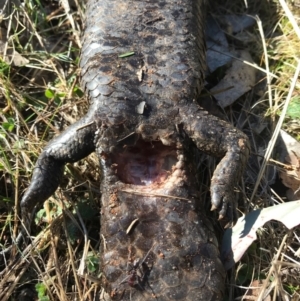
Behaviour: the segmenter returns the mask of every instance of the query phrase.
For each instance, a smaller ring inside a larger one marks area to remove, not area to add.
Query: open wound
[[[156,184],[163,184],[172,173],[177,162],[177,158],[176,149],[173,147],[163,145],[160,141],[150,142],[146,142],[142,140],[138,140],[136,144],[132,146],[124,145],[122,151],[118,150],[118,153],[112,153],[112,161],[116,167],[116,173],[120,180],[125,184],[142,185],[146,186]]]

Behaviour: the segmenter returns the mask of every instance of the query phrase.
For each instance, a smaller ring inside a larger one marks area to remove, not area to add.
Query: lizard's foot
[[[211,186],[211,200],[212,206],[211,210],[219,209],[219,220],[222,221],[222,224],[225,224],[225,228],[229,228],[233,227],[237,220],[238,216],[236,206],[236,198],[233,187],[228,188],[228,183],[222,183],[213,178]]]

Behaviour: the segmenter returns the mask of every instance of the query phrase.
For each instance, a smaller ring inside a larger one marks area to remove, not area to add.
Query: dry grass
[[[30,182],[31,173],[38,155],[49,140],[85,113],[88,103],[83,97],[79,87],[77,66],[79,54],[83,12],[82,4],[65,0],[62,6],[51,0],[26,0],[23,6],[7,8],[2,17],[1,39],[4,53],[0,60],[0,208],[0,241],[3,248],[11,245],[19,230],[20,221],[18,201]],[[99,241],[99,175],[97,158],[92,154],[86,161],[67,166],[62,186],[38,213],[32,229],[32,243],[23,251],[12,249],[12,256],[5,260],[0,259],[0,300],[34,300],[35,284],[42,300],[93,300],[94,293],[99,291],[98,247]],[[243,34],[243,39],[232,38],[232,44],[241,48],[248,48],[259,68],[256,87],[227,112],[229,119],[242,126],[251,138],[253,154],[245,176],[243,194],[250,201],[239,206],[243,213],[286,201],[281,192],[272,186],[276,180],[276,170],[269,164],[269,158],[274,157],[274,144],[280,127],[290,128],[293,135],[299,138],[299,120],[284,116],[290,102],[297,100],[300,44],[298,10],[295,6],[290,16],[282,0],[278,2],[256,0],[249,2],[249,9],[245,8],[245,1],[224,1],[213,10],[215,16],[219,17],[226,13],[240,14],[246,12],[260,17],[256,26]],[[228,277],[226,300],[262,300],[267,295],[270,299],[264,300],[300,300],[299,237],[299,230],[289,231],[281,224],[274,222],[265,225],[258,234],[258,239]],[[9,48],[19,52],[21,59],[29,60],[25,67],[15,66],[16,62],[9,55]],[[22,257],[13,256],[21,251]]]

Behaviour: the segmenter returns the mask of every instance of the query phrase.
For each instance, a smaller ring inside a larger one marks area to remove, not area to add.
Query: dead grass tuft
[[[299,10],[289,2],[281,1],[254,1],[248,2],[249,8],[244,10],[256,17],[257,25],[250,33],[244,33],[248,38],[248,47],[256,62],[264,71],[258,73],[257,85],[251,94],[251,104],[249,108],[244,106],[248,113],[247,120],[252,142],[253,152],[244,183],[244,195],[248,195],[249,203],[245,206],[244,215],[250,210],[262,208],[287,201],[284,193],[285,189],[278,178],[277,169],[271,165],[269,159],[277,156],[275,146],[280,129],[287,129],[295,137],[299,137],[299,126],[290,127],[291,123],[299,125],[299,119],[293,118],[287,115],[292,104],[298,99],[299,88],[299,72],[300,68],[299,59]],[[228,300],[300,300],[299,273],[299,230],[289,231],[281,224],[275,221],[266,224],[258,233],[258,239],[251,247],[231,275],[230,288]],[[233,4],[227,3],[226,11],[235,14],[242,12]]]

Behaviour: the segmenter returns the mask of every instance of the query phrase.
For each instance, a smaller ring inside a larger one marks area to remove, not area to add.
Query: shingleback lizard
[[[199,106],[196,101],[203,87],[206,58],[204,36],[205,0],[88,0],[81,58],[81,85],[91,104],[86,115],[49,143],[38,158],[31,182],[21,202],[22,216],[28,220],[34,206],[46,200],[57,188],[62,177],[65,163],[78,161],[95,151],[99,157],[103,178],[101,185],[102,198],[101,205],[101,252],[102,285],[112,300],[130,300],[135,301],[158,300],[216,301],[223,299],[225,271],[219,258],[218,244],[211,225],[203,211],[195,179],[196,167],[188,152],[193,145],[205,153],[221,158],[211,180],[211,200],[213,209],[218,209],[220,218],[224,218],[231,225],[237,219],[233,190],[242,175],[250,150],[246,135],[229,124],[211,115]]]

